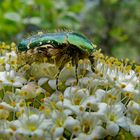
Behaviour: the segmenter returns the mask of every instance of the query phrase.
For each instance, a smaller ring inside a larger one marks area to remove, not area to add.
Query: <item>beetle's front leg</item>
[[[59,70],[56,76],[56,90],[59,91],[59,89],[58,82],[60,73],[62,69],[60,67]]]
[[[59,58],[61,60],[58,60],[57,64],[58,68],[58,72],[56,76],[56,90],[59,90],[58,82],[59,78],[61,72],[64,67],[64,66],[67,62],[68,58],[68,55],[67,54],[63,54],[65,55],[61,55],[63,56]],[[57,59],[58,59],[58,58],[57,57]],[[57,60],[56,59],[56,61],[57,61]]]
[[[91,69],[94,73],[95,71],[95,65],[94,58],[91,54],[91,56],[89,56],[89,58],[91,65]]]

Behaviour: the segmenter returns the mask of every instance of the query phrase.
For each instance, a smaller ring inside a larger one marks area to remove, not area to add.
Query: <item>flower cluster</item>
[[[10,140],[84,140],[108,139],[112,139],[116,138],[121,139],[132,139],[140,137],[140,66],[130,62],[128,59],[121,61],[115,58],[104,56],[98,49],[93,55],[95,62],[95,70],[93,73],[89,60],[80,60],[78,68],[78,84],[76,83],[75,72],[75,68],[69,63],[64,67],[60,75],[58,84],[59,88],[59,91],[56,90],[56,75],[58,72],[56,65],[48,62],[40,63],[33,63],[29,65],[25,63],[20,69],[16,69],[20,62],[16,53],[16,46],[13,42],[10,46],[3,43],[0,46],[0,139],[3,140],[7,139]]]

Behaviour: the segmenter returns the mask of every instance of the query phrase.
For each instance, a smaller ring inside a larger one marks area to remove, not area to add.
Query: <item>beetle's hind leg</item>
[[[56,65],[58,66],[58,72],[56,76],[56,90],[59,90],[59,84],[58,86],[59,81],[59,77],[61,72],[64,67],[64,65],[68,62],[69,58],[70,57],[66,54],[63,54],[62,57],[57,58],[60,59],[57,63]]]
[[[73,59],[72,57],[72,65],[76,66],[75,67],[75,73],[76,79],[76,83],[77,85],[79,81],[78,74],[78,64],[79,58],[77,53]]]

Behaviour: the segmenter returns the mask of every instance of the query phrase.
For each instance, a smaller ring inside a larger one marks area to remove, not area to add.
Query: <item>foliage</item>
[[[139,0],[132,0],[134,1],[126,0],[97,0],[95,4],[92,8],[90,8],[86,14],[84,21],[85,26],[84,24],[85,29],[89,29],[86,31],[91,34],[94,38],[94,39],[101,48],[106,52],[110,54],[112,54],[119,57],[120,58],[124,58],[129,57],[129,58],[137,60],[137,62],[140,61],[140,58],[138,58],[140,51],[139,45],[140,45],[139,35],[140,33],[139,22],[140,14],[140,4]]]
[[[48,30],[49,32],[53,32],[59,29],[66,28],[84,33],[86,35],[106,53],[110,55],[116,56],[120,58],[124,58],[128,57],[137,61],[138,63],[140,60],[139,55],[140,51],[139,46],[140,42],[139,38],[140,30],[139,26],[140,10],[140,4],[139,0],[132,0],[134,1],[126,0],[66,0],[17,0],[11,1],[13,0],[1,0],[0,5],[0,37],[1,41],[11,42],[12,41],[18,42],[21,39],[29,34],[42,30],[44,31]]]

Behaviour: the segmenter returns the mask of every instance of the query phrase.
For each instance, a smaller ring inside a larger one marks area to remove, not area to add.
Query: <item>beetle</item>
[[[41,55],[43,57],[47,57],[51,62],[51,58],[54,57],[55,59],[56,64],[59,70],[56,77],[56,81],[57,91],[58,89],[58,80],[60,73],[64,66],[67,62],[71,61],[73,66],[75,66],[75,71],[77,83],[78,83],[78,78],[77,71],[79,58],[80,59],[88,58],[90,60],[91,64],[91,68],[94,72],[94,63],[93,52],[97,50],[96,49],[91,41],[89,40],[84,36],[78,33],[74,32],[62,32],[60,33],[55,33],[39,34],[35,35],[21,41],[17,47],[19,53],[20,52],[25,52],[25,53],[29,50],[35,50],[36,53]]]

